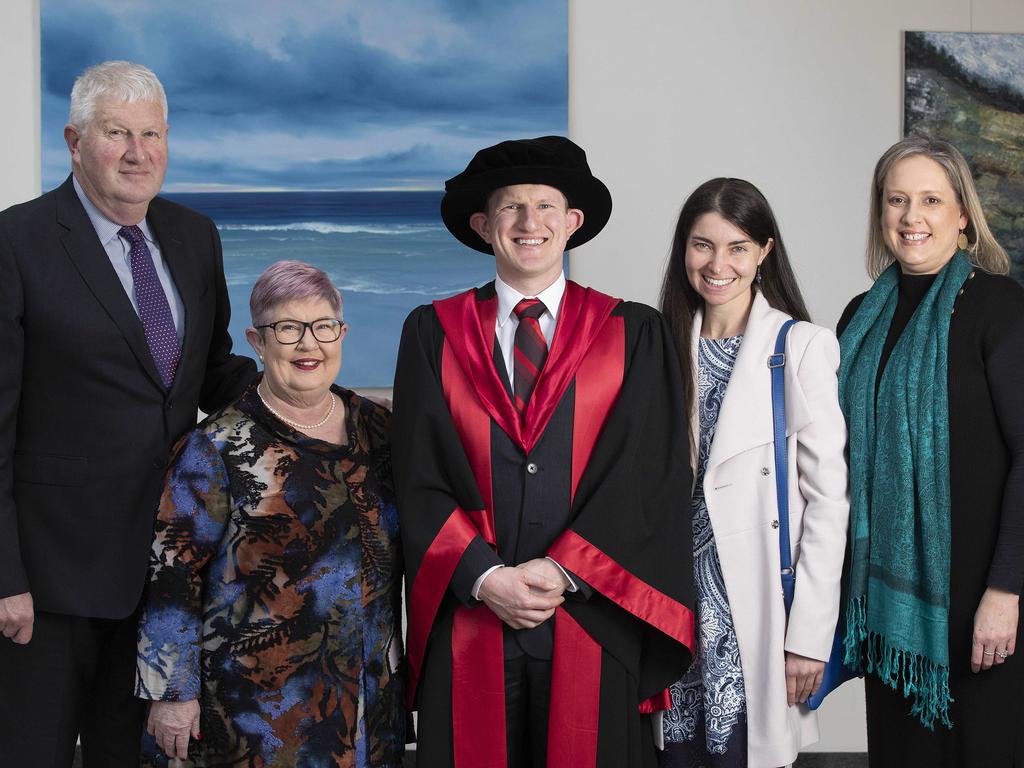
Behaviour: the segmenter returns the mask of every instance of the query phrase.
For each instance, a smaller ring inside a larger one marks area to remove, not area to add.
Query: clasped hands
[[[563,594],[570,585],[568,579],[558,566],[546,558],[537,558],[517,566],[498,568],[486,576],[478,591],[478,597],[506,624],[514,629],[528,629],[538,626],[552,616],[556,608],[565,601]]]

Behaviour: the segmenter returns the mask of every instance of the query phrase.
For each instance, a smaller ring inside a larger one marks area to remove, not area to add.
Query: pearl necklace
[[[261,383],[257,387],[256,391],[261,401],[270,413],[286,424],[294,428],[305,431],[319,428],[328,422],[335,410],[337,399],[332,393],[328,392],[328,396],[330,400],[330,406],[326,414],[322,420],[315,424],[308,425],[299,423],[291,420],[285,417],[273,408],[267,401],[260,390]]]

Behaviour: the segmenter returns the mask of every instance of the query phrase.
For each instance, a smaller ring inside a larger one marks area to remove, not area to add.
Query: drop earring
[[[760,264],[758,264],[757,269],[754,280],[754,282],[759,286],[762,282],[762,276],[761,271]]]
[[[959,235],[957,239],[957,245],[959,250],[967,250],[969,243],[967,236],[963,230],[960,230]]]

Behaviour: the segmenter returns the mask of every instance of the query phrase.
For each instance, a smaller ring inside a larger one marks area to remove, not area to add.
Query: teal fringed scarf
[[[845,644],[847,665],[875,675],[913,701],[912,712],[931,730],[937,720],[949,728],[948,628],[950,549],[950,517],[947,358],[950,320],[956,296],[972,268],[964,252],[958,251],[936,278],[893,349],[876,391],[877,368],[898,300],[899,266],[895,263],[877,279],[841,336],[840,401],[849,426],[851,570]]]

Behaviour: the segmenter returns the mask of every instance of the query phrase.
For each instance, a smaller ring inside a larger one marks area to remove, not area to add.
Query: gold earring
[[[961,230],[957,239],[957,245],[959,250],[967,250],[969,243],[968,238],[963,230]]]

